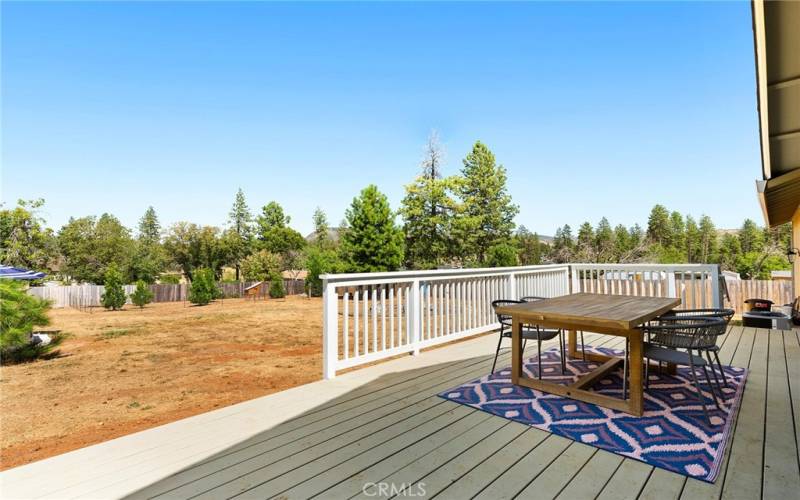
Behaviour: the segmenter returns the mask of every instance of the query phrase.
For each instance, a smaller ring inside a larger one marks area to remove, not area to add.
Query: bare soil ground
[[[141,310],[132,306],[116,312],[95,309],[92,313],[60,308],[51,312],[52,329],[59,329],[71,335],[61,346],[61,356],[50,360],[3,367],[0,376],[0,470],[20,465],[197,414],[321,379],[322,300],[295,296],[280,300],[227,299],[204,307],[188,307],[181,303],[152,304]]]

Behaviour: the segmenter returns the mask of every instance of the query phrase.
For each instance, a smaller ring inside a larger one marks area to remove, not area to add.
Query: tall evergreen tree
[[[395,214],[391,211],[388,200],[375,185],[369,185],[354,199],[346,214],[348,228],[341,237],[341,249],[343,260],[349,271],[356,272],[369,272],[392,271],[399,269],[403,260],[403,235],[401,229],[395,225]]]
[[[330,228],[327,217],[320,207],[317,207],[312,217],[312,220],[314,228],[314,242],[320,246],[327,246],[330,242]]]
[[[700,263],[708,263],[715,254],[717,250],[717,234],[716,229],[711,219],[707,215],[703,215],[700,220],[698,228],[699,228],[700,250]]]
[[[657,204],[652,209],[648,219],[647,235],[650,240],[663,246],[669,245],[671,238],[671,233],[670,214],[663,205]]]
[[[280,254],[284,260],[289,260],[290,254],[301,250],[305,245],[305,240],[300,233],[288,226],[291,218],[285,214],[281,205],[276,202],[272,201],[262,208],[262,214],[257,217],[258,234],[259,244],[260,248],[276,254]]]
[[[614,233],[609,222],[606,217],[602,217],[595,231],[594,243],[595,257],[598,262],[611,262],[614,258]]]
[[[406,195],[403,200],[399,212],[404,222],[406,267],[422,269],[432,269],[444,265],[453,258],[452,224],[456,203],[452,195],[457,183],[454,178],[442,178],[441,169],[443,154],[435,132],[429,139],[425,149],[425,154],[421,163],[421,171],[413,183],[406,186]]]
[[[542,263],[542,244],[537,233],[532,233],[524,226],[520,226],[517,231],[516,236],[516,244],[518,248],[518,260],[521,265],[536,265]]]
[[[138,225],[138,240],[144,243],[151,244],[160,243],[161,237],[161,226],[155,210],[152,206],[149,206],[141,218]]]
[[[470,263],[474,262],[482,266],[486,261],[486,252],[494,245],[509,243],[515,226],[514,218],[520,209],[513,203],[506,187],[507,177],[505,168],[496,164],[495,155],[479,140],[463,161],[462,178],[459,184],[458,191],[462,203],[458,215],[454,221],[455,239],[462,244],[460,253],[463,261]]]
[[[225,237],[229,251],[230,257],[235,268],[235,276],[237,281],[239,281],[241,272],[241,261],[251,253],[251,245],[253,217],[246,202],[245,195],[240,187],[235,195],[235,199],[229,214],[229,231],[226,232]]]
[[[738,234],[738,238],[741,251],[745,253],[762,251],[764,244],[764,233],[761,231],[753,220],[748,218],[743,223]]]
[[[669,244],[672,248],[680,250],[682,252],[685,247],[685,225],[683,215],[676,211],[673,211],[670,215],[671,240]]]
[[[594,245],[594,230],[591,224],[586,220],[578,229],[577,237],[576,240],[577,260],[585,262],[594,262],[595,258]]]

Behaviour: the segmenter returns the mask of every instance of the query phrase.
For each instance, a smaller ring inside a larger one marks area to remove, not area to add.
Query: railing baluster
[[[354,313],[354,347],[354,356],[357,357],[359,356],[359,297],[359,290],[357,287],[354,291],[354,301],[353,305]]]
[[[343,298],[343,348],[343,359],[348,359],[349,355],[349,292],[345,290]]]
[[[382,349],[386,351],[386,290],[385,286],[381,286],[381,340]]]

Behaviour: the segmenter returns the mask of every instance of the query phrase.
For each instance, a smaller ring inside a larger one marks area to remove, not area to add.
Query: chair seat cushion
[[[695,355],[691,355],[687,352],[668,348],[648,343],[644,343],[643,356],[649,359],[659,361],[680,365],[690,365],[690,358],[696,366],[702,366],[706,365],[706,361],[702,357]]]

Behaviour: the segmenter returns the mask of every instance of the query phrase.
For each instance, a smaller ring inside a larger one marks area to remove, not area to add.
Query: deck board
[[[459,360],[436,354],[444,361],[409,370],[386,371],[364,384],[358,384],[292,418],[266,428],[210,455],[201,452],[225,441],[223,434],[211,436],[207,444],[192,438],[191,427],[167,436],[164,445],[157,442],[140,452],[124,454],[114,467],[95,481],[76,480],[59,488],[50,485],[43,496],[84,497],[120,496],[113,492],[128,491],[130,498],[271,498],[376,498],[375,491],[364,491],[365,483],[400,484],[417,497],[501,499],[510,498],[616,499],[679,498],[689,499],[786,498],[800,490],[800,456],[797,439],[800,422],[800,338],[797,331],[784,332],[732,327],[720,340],[722,362],[750,369],[740,412],[715,485],[691,479],[436,397],[439,392],[486,374],[491,366],[496,336],[473,339],[450,349],[463,353]],[[142,484],[149,470],[191,454],[199,457],[182,470]],[[587,344],[621,348],[621,339],[587,333]],[[232,422],[254,425],[246,405],[230,413]],[[220,429],[222,424],[209,416],[201,416],[199,429]],[[509,365],[509,350],[503,350],[497,366]],[[98,452],[91,451],[88,463],[100,465]],[[528,346],[526,356],[535,356],[535,346]],[[72,471],[81,468],[78,462],[66,464]],[[38,469],[32,468],[19,477],[30,477]],[[25,491],[36,491],[37,486],[28,484]]]

